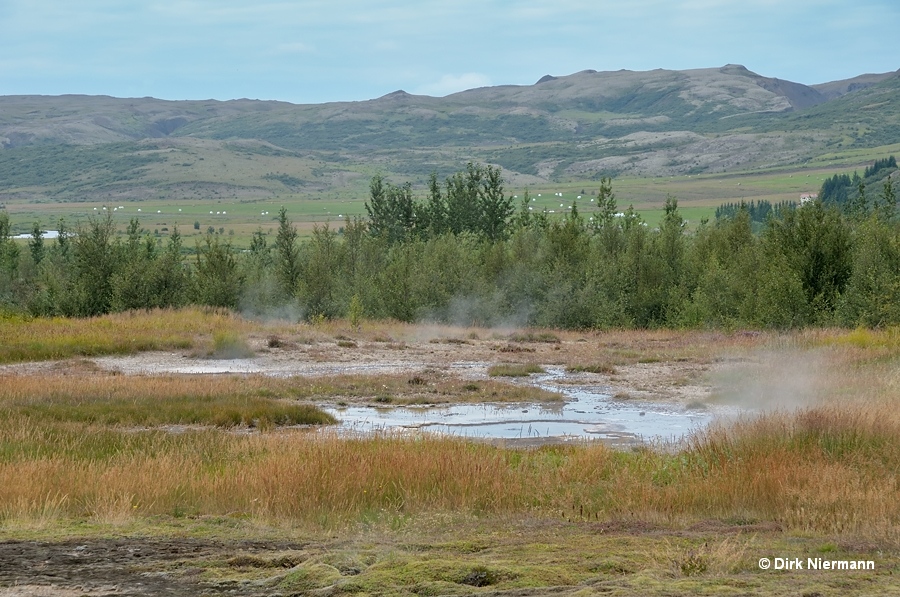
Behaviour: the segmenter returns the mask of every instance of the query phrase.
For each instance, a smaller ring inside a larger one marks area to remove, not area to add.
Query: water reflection
[[[474,438],[497,439],[554,439],[560,441],[593,438],[609,440],[677,440],[711,421],[711,414],[702,410],[688,410],[673,404],[613,400],[602,388],[556,384],[565,375],[561,369],[553,369],[545,375],[533,377],[531,383],[548,390],[561,392],[566,402],[514,404],[467,404],[397,407],[349,406],[326,409],[341,420],[344,430],[359,432],[404,429],[418,429]]]

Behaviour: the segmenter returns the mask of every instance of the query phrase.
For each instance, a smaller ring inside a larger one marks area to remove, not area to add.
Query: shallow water
[[[593,438],[625,443],[645,441],[671,441],[680,439],[711,422],[712,413],[701,409],[687,409],[672,404],[614,400],[599,387],[559,385],[565,374],[561,369],[551,369],[546,375],[532,376],[531,383],[547,390],[562,392],[566,401],[555,403],[494,404],[458,404],[454,405],[393,407],[351,406],[325,409],[341,420],[343,430],[354,432],[388,431],[406,429],[416,429],[449,434],[462,437],[486,439],[567,441]]]
[[[673,403],[614,400],[603,386],[573,385],[574,376],[557,367],[549,367],[546,374],[534,375],[522,382],[564,395],[563,401],[536,403],[482,403],[422,406],[335,406],[323,408],[341,421],[339,428],[341,432],[366,434],[376,431],[420,430],[470,438],[521,441],[525,443],[554,443],[586,439],[599,439],[615,444],[629,445],[649,441],[676,441],[705,426],[712,420],[714,413],[704,408],[688,409]],[[158,358],[148,363],[134,357],[107,357],[98,360],[114,369],[133,374],[175,373],[188,374],[260,374],[278,376],[382,373],[409,369],[409,363],[380,361],[369,363],[269,363],[256,359],[211,360],[189,359],[172,354],[169,360]],[[484,363],[457,362],[448,366],[469,376],[484,370]]]
[[[46,231],[42,231],[42,238],[47,239],[55,239],[59,237],[59,232],[55,230],[50,230]],[[27,239],[32,239],[32,233],[26,233],[13,236],[12,235],[12,239],[22,240]]]

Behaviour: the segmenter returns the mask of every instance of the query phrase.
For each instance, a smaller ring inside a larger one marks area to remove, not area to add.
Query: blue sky
[[[483,85],[530,84],[545,74],[564,75],[586,69],[613,70],[687,69],[739,63],[762,75],[811,84],[900,69],[900,54],[897,50],[900,2],[894,0],[529,0],[514,2],[491,0],[346,1],[340,0],[0,0],[0,95],[72,93],[174,99],[274,99],[300,103],[371,99],[398,89],[430,95],[442,95]]]

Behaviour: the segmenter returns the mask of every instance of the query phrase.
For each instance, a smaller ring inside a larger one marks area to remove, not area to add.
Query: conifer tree
[[[298,233],[288,218],[286,209],[282,207],[279,212],[278,220],[279,226],[275,244],[276,260],[276,278],[282,292],[288,297],[293,297],[297,289],[302,269],[299,248],[297,244]]]

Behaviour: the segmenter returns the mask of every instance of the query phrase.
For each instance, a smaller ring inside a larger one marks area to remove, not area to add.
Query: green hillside
[[[585,71],[562,77],[547,76],[534,85],[485,87],[438,98],[395,92],[371,101],[304,105],[258,101],[172,101],[80,96],[0,96],[0,202],[168,201],[223,199],[250,201],[358,198],[375,172],[422,187],[431,171],[445,177],[471,161],[500,165],[511,188],[588,184],[604,176],[639,179],[763,172],[811,167],[829,154],[852,155],[900,141],[900,74],[869,75],[811,87],[758,75],[741,66],[677,71]]]

